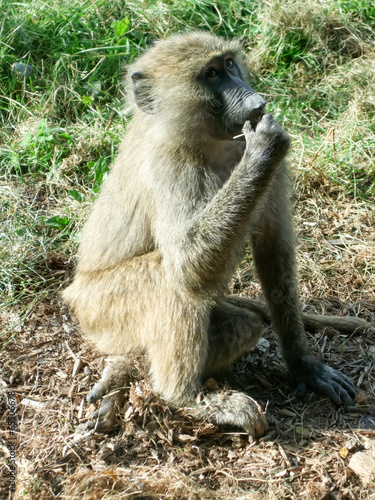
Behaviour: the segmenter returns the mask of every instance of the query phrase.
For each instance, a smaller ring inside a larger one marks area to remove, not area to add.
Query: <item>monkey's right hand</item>
[[[254,130],[250,121],[245,122],[243,129],[247,145],[246,148],[252,159],[253,159],[261,163],[266,163],[272,167],[280,162],[286,155],[290,145],[290,139],[287,133],[274,119],[272,115],[268,113],[263,115]]]
[[[310,389],[329,397],[333,401],[338,404],[344,403],[349,406],[354,406],[356,393],[355,387],[351,379],[341,372],[322,363],[312,356],[309,355],[302,358],[300,368],[292,371],[293,378],[298,384],[297,393],[300,397],[306,392],[306,388]]]

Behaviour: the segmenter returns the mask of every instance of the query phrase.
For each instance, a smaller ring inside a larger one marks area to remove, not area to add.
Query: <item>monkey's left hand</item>
[[[350,378],[338,370],[332,368],[320,362],[311,356],[303,359],[302,368],[293,374],[299,383],[297,393],[302,396],[305,393],[307,388],[320,393],[331,398],[335,403],[340,404],[344,403],[349,406],[353,407],[356,393],[354,385]]]

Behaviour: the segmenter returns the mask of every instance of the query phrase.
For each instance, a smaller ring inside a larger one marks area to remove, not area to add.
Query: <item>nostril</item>
[[[262,103],[257,106],[253,108],[250,112],[250,119],[252,120],[256,120],[260,118],[264,113],[265,103]]]

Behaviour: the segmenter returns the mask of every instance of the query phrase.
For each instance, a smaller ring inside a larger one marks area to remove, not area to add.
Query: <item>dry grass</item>
[[[103,498],[164,498],[168,499],[235,498],[257,499],[270,498],[335,498],[362,499],[375,498],[374,483],[364,485],[361,480],[348,466],[350,459],[356,452],[371,448],[375,431],[375,379],[373,369],[375,358],[372,333],[365,337],[344,337],[335,331],[321,331],[310,335],[310,343],[319,357],[344,371],[356,381],[359,393],[357,406],[349,410],[338,407],[316,395],[309,395],[303,400],[297,399],[290,388],[274,333],[267,327],[264,332],[265,340],[249,355],[237,363],[227,380],[232,385],[248,391],[266,407],[271,426],[269,434],[258,442],[252,442],[241,432],[193,422],[182,412],[171,408],[151,393],[146,379],[134,380],[129,388],[118,431],[110,436],[84,431],[79,426],[95,408],[86,402],[85,396],[102,368],[102,360],[82,342],[68,311],[54,298],[36,307],[2,356],[2,375],[3,385],[2,414],[6,417],[6,394],[11,387],[18,399],[17,465],[18,469],[16,499],[82,498],[88,500]],[[299,204],[298,217],[312,225],[300,225],[301,252],[300,256],[302,295],[310,298],[307,307],[330,314],[354,314],[374,321],[375,298],[362,267],[358,267],[358,262],[369,265],[375,256],[365,252],[371,245],[373,215],[368,206],[361,221],[362,243],[335,247],[322,237],[331,227],[325,216],[332,212],[329,199],[323,197],[307,198]],[[245,264],[232,286],[243,295],[258,293],[258,287],[250,278],[251,268]],[[344,235],[353,225],[353,211],[344,203],[336,212]],[[8,485],[6,477],[6,449],[2,448],[2,483],[1,498],[6,498]],[[358,290],[353,289],[353,280],[361,280]],[[7,434],[3,432],[2,439],[6,447]],[[3,316],[4,324],[12,318]],[[318,206],[320,217],[315,218]],[[333,272],[329,264],[336,264]]]

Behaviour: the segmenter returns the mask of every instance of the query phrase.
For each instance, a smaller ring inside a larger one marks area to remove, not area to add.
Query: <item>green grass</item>
[[[294,140],[292,159],[300,185],[313,184],[323,171],[334,192],[354,200],[372,200],[375,194],[375,8],[370,0],[335,0],[331,2],[272,1],[237,0],[212,2],[207,0],[129,0],[24,1],[0,0],[0,256],[2,263],[0,274],[0,300],[4,311],[11,306],[19,311],[21,320],[34,303],[63,286],[66,279],[66,263],[75,255],[80,229],[112,161],[128,121],[122,84],[125,66],[156,39],[187,29],[206,29],[223,36],[243,38],[253,76],[253,85],[269,99],[269,108],[290,132]],[[27,77],[11,69],[21,62],[30,66],[32,74]]]

